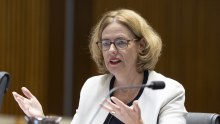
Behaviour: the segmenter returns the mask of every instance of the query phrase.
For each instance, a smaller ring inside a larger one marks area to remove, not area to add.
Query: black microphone
[[[165,82],[163,81],[151,81],[151,82],[148,86],[147,84],[137,85],[132,85],[128,86],[116,87],[110,90],[110,92],[106,95],[105,99],[108,99],[106,98],[110,97],[111,94],[117,90],[127,89],[142,88],[146,88],[146,87],[151,89],[153,90],[157,90],[165,88]],[[92,124],[95,118],[101,109],[101,105],[100,105],[96,112],[95,113],[92,117],[88,124]],[[103,106],[106,102],[106,100],[105,100],[101,103]]]
[[[161,89],[165,88],[165,82],[163,81],[152,81],[151,84],[147,85],[145,85],[145,84],[141,86],[146,87],[153,89],[154,90]]]

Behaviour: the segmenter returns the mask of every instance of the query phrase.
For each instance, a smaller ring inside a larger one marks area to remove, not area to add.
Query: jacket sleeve
[[[175,84],[169,87],[168,90],[167,95],[166,93],[166,98],[164,99],[164,103],[160,110],[160,112],[158,116],[158,124],[186,124],[186,120],[185,119],[187,112],[185,108],[184,101],[185,103],[185,91],[182,85],[178,83],[175,83]]]

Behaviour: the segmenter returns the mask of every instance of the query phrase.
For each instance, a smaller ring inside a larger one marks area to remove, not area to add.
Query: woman
[[[185,119],[186,111],[184,106],[185,94],[184,87],[176,81],[166,77],[154,71],[153,70],[157,62],[161,52],[162,44],[160,37],[158,35],[145,20],[137,13],[131,10],[123,9],[112,11],[106,13],[95,27],[91,35],[90,45],[89,45],[91,54],[93,59],[96,63],[99,70],[103,75],[92,77],[87,80],[82,88],[80,96],[80,100],[78,108],[71,123],[74,124],[86,124],[92,121],[95,124],[143,124],[186,124]],[[44,116],[42,108],[38,100],[25,88],[21,88],[27,98],[25,98],[15,92],[13,92],[14,97],[25,114],[29,116],[40,117]],[[124,90],[117,90],[110,95],[110,99],[106,99],[101,105],[102,109],[97,113],[95,112],[99,109],[101,101],[102,101],[112,88],[145,84],[149,85],[153,81],[164,81],[166,86],[165,89],[159,90],[153,90],[145,88],[136,88]]]

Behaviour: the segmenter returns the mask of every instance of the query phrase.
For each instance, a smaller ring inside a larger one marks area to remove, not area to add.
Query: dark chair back
[[[1,111],[1,107],[3,100],[4,94],[7,92],[9,85],[10,76],[9,75],[7,72],[0,72],[0,109]]]
[[[220,124],[220,118],[219,114],[213,113],[204,113],[194,112],[190,112],[187,114],[186,121],[187,123],[185,124]]]

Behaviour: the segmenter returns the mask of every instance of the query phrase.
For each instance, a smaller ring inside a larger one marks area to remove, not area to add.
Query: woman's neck
[[[127,73],[127,75],[123,74],[125,75],[115,75],[115,78],[114,87],[119,87],[135,85],[141,85],[143,83],[144,77],[144,72],[140,73]],[[121,89],[114,92],[113,95],[114,96],[116,97],[126,104],[130,103],[138,94],[140,90],[140,88],[135,88],[133,89]]]
[[[124,73],[119,75],[115,75],[116,81],[115,79],[114,87],[123,86],[135,85],[142,84],[144,78],[144,74],[143,73],[145,72],[138,73],[140,72],[137,72],[133,73]]]

